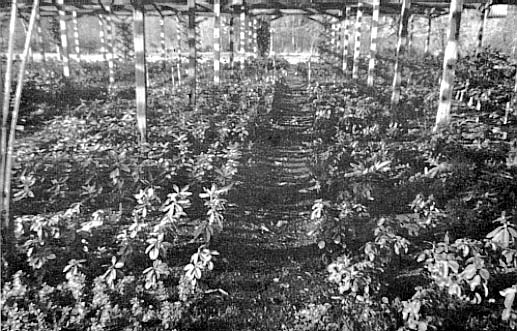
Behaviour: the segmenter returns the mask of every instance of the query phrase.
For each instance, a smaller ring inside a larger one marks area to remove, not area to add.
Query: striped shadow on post
[[[392,87],[392,91],[391,104],[392,108],[398,104],[400,100],[400,90],[402,70],[401,59],[405,54],[405,50],[407,42],[409,12],[411,4],[411,0],[403,0],[401,8],[401,16],[398,35],[398,41],[397,45],[396,54],[393,83]]]
[[[342,60],[342,71],[346,78],[348,67],[348,61],[350,41],[350,28],[351,28],[350,24],[351,8],[350,6],[346,6],[345,10],[344,29],[343,51]]]
[[[438,128],[449,125],[450,120],[450,113],[452,101],[452,95],[454,86],[455,72],[458,54],[458,42],[460,29],[461,17],[463,6],[463,0],[452,0],[450,6],[448,41],[444,55],[443,70],[443,74],[441,82],[440,91],[439,103],[434,130],[436,131]]]
[[[56,1],[59,16],[60,36],[63,60],[63,76],[67,79],[71,78],[70,77],[69,54],[68,47],[68,41],[66,21],[65,20],[66,14],[64,6],[64,0],[58,0]]]
[[[112,95],[114,90],[115,82],[115,77],[114,60],[115,54],[114,39],[114,31],[113,26],[111,6],[107,5],[106,4],[105,8],[107,12],[106,17],[106,36],[109,55],[108,53],[109,86],[109,94]]]
[[[79,62],[81,61],[80,48],[79,33],[78,28],[78,24],[77,11],[73,9],[72,14],[73,31],[74,45],[74,52],[76,56],[76,60]]]
[[[144,6],[140,3],[134,5],[133,13],[134,25],[134,38],[135,60],[136,95],[136,102],[137,126],[140,136],[140,145],[146,144],[146,132],[147,118],[146,114],[147,98],[146,73],[145,37],[145,11]]]
[[[355,33],[354,54],[353,60],[352,77],[354,79],[358,79],[359,77],[359,62],[361,47],[361,36],[362,14],[362,3],[358,3],[356,17],[356,29]]]
[[[221,11],[220,0],[214,0],[214,23],[213,38],[214,38],[213,42],[214,60],[213,64],[214,74],[214,84],[219,86],[220,82],[220,61],[221,49],[220,45],[221,33],[220,34],[221,26],[221,16],[220,18]]]
[[[188,0],[188,40],[189,54],[188,77],[188,83],[190,87],[189,98],[189,104],[195,107],[196,103],[196,97],[197,75],[197,59],[196,36],[196,9],[195,0]]]
[[[377,51],[377,40],[379,19],[380,7],[380,0],[374,0],[372,6],[373,7],[371,29],[370,52],[369,57],[369,61],[367,82],[367,86],[373,87],[374,83],[374,77],[375,63]]]

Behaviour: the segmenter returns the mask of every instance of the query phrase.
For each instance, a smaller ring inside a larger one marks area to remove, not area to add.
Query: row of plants
[[[377,88],[375,94],[360,82],[309,87],[315,115],[312,171],[315,183],[313,188],[321,198],[315,202],[311,217],[316,229],[315,233],[320,249],[338,248],[341,253],[328,267],[329,281],[336,286],[335,303],[315,306],[299,315],[313,314],[317,323],[299,329],[354,330],[507,330],[517,328],[517,311],[514,299],[517,292],[517,136],[513,130],[517,117],[505,109],[514,84],[515,62],[502,55],[488,50],[482,54],[462,59],[458,66],[457,103],[453,121],[447,131],[433,132],[430,124],[434,114],[436,96],[429,82],[417,83],[404,88],[402,105],[394,110],[390,106],[390,89],[388,85]],[[485,95],[481,107],[469,99],[480,99]],[[437,70],[430,65],[425,71]]]
[[[195,110],[188,106],[184,98],[184,90],[160,86],[150,89],[148,119],[148,144],[138,146],[134,101],[120,95],[105,99],[71,99],[69,104],[39,103],[27,96],[25,117],[32,117],[36,108],[48,115],[41,118],[33,130],[21,134],[16,149],[13,183],[13,207],[16,241],[16,256],[2,256],[2,330],[52,329],[91,330],[177,329],[188,324],[188,313],[210,290],[201,282],[204,275],[214,268],[218,252],[210,248],[210,243],[223,229],[226,217],[225,210],[231,202],[226,199],[227,193],[239,184],[237,174],[245,150],[253,139],[255,123],[259,114],[267,111],[271,101],[271,89],[260,82],[242,79],[203,89]],[[44,94],[65,83],[48,71],[29,81],[29,88]],[[98,77],[91,73],[92,81],[84,86],[100,86]]]

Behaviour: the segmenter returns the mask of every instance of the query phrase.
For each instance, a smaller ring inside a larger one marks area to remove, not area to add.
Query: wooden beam
[[[408,26],[409,12],[411,4],[411,0],[403,0],[401,11],[399,28],[398,35],[398,40],[396,52],[396,57],[395,61],[394,76],[392,88],[391,107],[398,105],[400,98],[400,90],[402,70],[401,57],[405,56],[405,49],[407,42]]]
[[[136,102],[137,126],[140,136],[140,145],[146,144],[147,134],[146,130],[147,122],[147,114],[146,110],[147,104],[146,61],[145,38],[145,10],[143,5],[139,4],[134,4],[134,38],[135,60],[136,95]]]
[[[354,46],[354,53],[352,73],[352,78],[354,79],[358,79],[359,77],[359,62],[361,47],[361,36],[362,14],[362,3],[359,3],[357,8],[356,21],[355,41]]]
[[[349,49],[350,43],[350,34],[351,24],[350,26],[351,18],[351,8],[350,6],[346,6],[345,8],[344,31],[343,50],[342,63],[342,69],[343,75],[347,76],[348,64]]]
[[[373,8],[371,28],[370,50],[368,71],[367,86],[373,87],[374,83],[374,76],[375,64],[377,49],[377,40],[379,19],[380,7],[380,0],[373,0]]]
[[[190,90],[189,101],[190,105],[195,106],[196,104],[196,91],[197,69],[197,60],[196,37],[196,9],[195,0],[188,0],[189,11],[188,12],[188,38],[189,56],[188,79]]]
[[[461,20],[461,15],[463,8],[463,0],[452,0],[450,7],[449,23],[448,40],[444,56],[443,69],[443,74],[441,82],[440,91],[439,103],[434,130],[436,131],[438,128],[449,125],[450,120],[450,113],[452,101],[452,95],[454,86],[455,72],[458,54],[458,43]]]
[[[220,31],[221,29],[221,20],[220,13],[221,7],[220,0],[214,0],[214,10],[215,18],[214,16],[213,38],[214,38],[213,42],[214,60],[213,64],[214,74],[214,84],[219,86],[220,82],[220,67],[221,49],[220,45],[221,35]]]
[[[68,45],[68,40],[66,20],[65,21],[66,14],[64,6],[64,0],[57,0],[57,5],[59,17],[60,34],[61,46],[61,50],[63,58],[63,75],[65,79],[69,79],[70,77],[69,54]]]

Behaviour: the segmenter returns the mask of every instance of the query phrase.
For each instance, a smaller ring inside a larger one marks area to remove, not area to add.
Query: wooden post
[[[452,0],[450,6],[448,41],[444,55],[443,74],[441,82],[439,103],[434,130],[436,131],[439,127],[448,125],[450,121],[450,114],[455,75],[455,71],[458,53],[458,42],[460,29],[461,17],[463,6],[463,0]]]
[[[63,60],[63,74],[66,80],[70,78],[69,56],[68,43],[67,28],[65,18],[66,15],[64,7],[64,0],[57,0],[57,5],[59,17],[60,35],[61,44]]]
[[[232,13],[230,18],[229,25],[229,44],[230,52],[229,59],[230,67],[233,71],[234,65],[234,55],[235,51],[234,34],[234,20],[233,13]]]
[[[380,0],[374,0],[372,6],[373,6],[371,30],[370,50],[367,84],[369,87],[373,87],[374,83],[374,76],[375,64],[377,48],[377,41],[378,27],[380,8]]]
[[[312,64],[311,66],[312,60],[312,53],[309,57],[308,63],[308,67],[307,78],[309,88],[311,86],[312,72]]]
[[[240,7],[240,53],[239,51],[241,58],[241,69],[244,69],[244,64],[246,49],[246,43],[245,45],[246,39],[246,16],[244,2]]]
[[[72,14],[73,31],[74,45],[74,52],[76,56],[76,60],[79,62],[81,61],[80,48],[79,34],[78,27],[77,11],[73,9]]]
[[[113,27],[111,6],[106,4],[105,8],[107,12],[106,19],[106,36],[109,55],[108,56],[108,61],[109,87],[108,89],[110,96],[113,92],[115,81],[114,63],[115,51],[114,44]]]
[[[269,27],[270,33],[270,50],[269,52],[272,57],[274,62],[274,32],[275,32],[270,23]]]
[[[25,36],[27,36],[28,32],[28,25],[26,21],[25,20],[24,16],[19,12],[18,13],[19,17],[25,33]],[[29,46],[29,55],[33,60],[33,55],[32,48],[33,47]]]
[[[9,233],[10,223],[8,208],[4,207],[9,204],[8,198],[5,197],[7,188],[6,176],[7,150],[7,120],[9,115],[11,88],[14,54],[15,34],[17,13],[18,5],[17,0],[12,0],[11,9],[7,55],[7,59],[5,75],[5,79],[2,103],[2,125],[0,145],[1,162],[0,169],[0,217],[2,217],[4,227]],[[6,238],[7,247],[6,251],[10,254],[12,249],[12,237],[10,238]]]
[[[258,21],[255,17],[253,20],[253,53],[258,56],[258,39],[257,41],[258,34],[257,36]]]
[[[165,29],[165,18],[160,12],[160,18],[159,22],[160,28],[160,38],[161,52],[161,56],[162,60],[165,60],[166,58],[166,48]]]
[[[348,64],[349,47],[350,35],[350,23],[351,9],[350,5],[345,7],[344,33],[343,48],[342,65],[342,69],[343,75],[347,76]]]
[[[337,33],[336,28],[336,24],[334,21],[334,19],[331,19],[330,28],[330,35],[331,37],[329,50],[331,53],[333,59],[336,49],[336,43],[337,45],[336,39]]]
[[[98,15],[99,31],[99,35],[101,46],[101,52],[104,61],[107,61],[107,50],[105,34],[104,27],[104,22],[103,15],[101,14]]]
[[[137,127],[140,135],[140,145],[146,144],[146,133],[147,117],[146,110],[147,104],[146,63],[145,36],[145,10],[143,4],[138,3],[134,5],[133,13],[134,21],[134,37],[135,59],[136,96]]]
[[[399,103],[400,99],[400,90],[402,70],[401,59],[405,53],[405,47],[407,43],[408,26],[409,12],[411,4],[411,0],[403,0],[401,8],[401,17],[399,27],[398,36],[398,40],[396,52],[396,59],[394,71],[394,76],[392,88],[391,106],[393,107]]]
[[[425,46],[424,52],[427,56],[430,52],[430,41],[431,37],[432,21],[431,11],[429,11],[428,14],[428,21],[426,41]]]
[[[214,0],[214,27],[213,29],[214,33],[213,38],[214,46],[214,60],[213,64],[214,74],[214,82],[215,86],[220,84],[220,61],[221,55],[220,42],[221,36],[220,32],[221,26],[221,16],[220,18],[221,11],[220,0]]]
[[[189,104],[195,106],[196,104],[196,90],[197,68],[196,63],[197,59],[196,40],[196,24],[195,20],[196,16],[196,11],[195,0],[188,0],[188,35],[189,57],[188,78],[190,87]]]
[[[177,63],[176,65],[178,81],[178,85],[181,85],[181,64],[182,58],[181,56],[182,46],[181,42],[182,38],[181,22],[180,21],[179,16],[176,16],[176,41],[177,47],[176,51],[177,57]]]
[[[37,17],[37,33],[38,47],[41,53],[43,63],[46,63],[46,55],[45,48],[43,40],[43,35],[41,25],[41,17],[38,10]]]
[[[478,34],[478,43],[477,48],[478,52],[482,50],[483,46],[483,42],[484,32],[486,31],[486,27],[488,15],[490,11],[490,9],[489,5],[483,5],[481,16],[482,21],[480,27]]]
[[[5,175],[3,179],[4,183],[4,203],[2,208],[7,222],[7,230],[6,241],[10,247],[7,251],[11,253],[10,249],[14,243],[14,228],[10,216],[11,181],[12,163],[12,159],[15,136],[18,117],[23,89],[26,65],[29,55],[32,34],[34,27],[39,6],[39,0],[34,0],[29,25],[27,32],[25,42],[24,49],[19,68],[17,85],[15,94],[14,105],[12,112],[11,124],[9,132],[9,140],[7,143],[7,152],[5,164]]]
[[[253,46],[253,20],[250,16],[247,20],[247,44],[248,52],[250,52],[252,50]]]
[[[407,43],[407,53],[408,55],[412,53],[413,44],[414,28],[414,23],[415,15],[410,15],[408,29],[408,33],[409,37]]]
[[[362,14],[362,3],[358,3],[357,9],[355,39],[353,64],[352,73],[352,78],[354,79],[358,79],[359,77],[359,62],[361,47],[361,36]]]

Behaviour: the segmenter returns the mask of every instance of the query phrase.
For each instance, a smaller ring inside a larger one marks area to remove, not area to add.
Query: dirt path
[[[319,249],[313,244],[314,238],[308,237],[305,228],[315,196],[307,189],[313,185],[308,162],[312,152],[306,145],[312,140],[312,113],[307,100],[305,83],[291,72],[287,85],[278,86],[274,98],[272,110],[267,114],[258,130],[260,137],[251,150],[249,160],[240,171],[242,183],[229,199],[237,204],[230,211],[232,215],[224,235],[214,245],[224,259],[209,281],[209,287],[225,289],[230,295],[217,295],[208,299],[205,309],[206,318],[201,318],[195,330],[281,330],[294,319],[294,312],[312,302],[323,302],[327,296],[325,266],[321,263]]]
[[[240,179],[242,183],[236,193],[235,197],[238,213],[242,212],[247,216],[251,216],[250,223],[263,232],[269,233],[269,230],[285,236],[303,240],[303,220],[308,218],[315,197],[309,189],[314,185],[309,167],[312,150],[307,146],[312,140],[312,130],[313,114],[307,100],[306,84],[297,76],[291,73],[288,85],[278,85],[274,96],[272,110],[262,119],[261,124],[257,129],[258,138],[250,152],[250,156],[247,163],[240,170]]]

